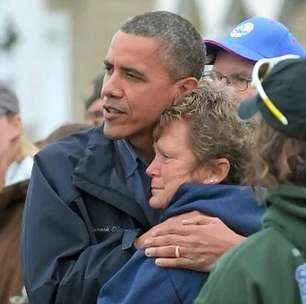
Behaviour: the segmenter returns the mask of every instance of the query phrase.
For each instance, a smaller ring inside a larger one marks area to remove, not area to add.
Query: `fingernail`
[[[145,255],[148,257],[152,256],[151,255],[151,250],[149,248],[145,250]]]
[[[158,259],[156,259],[155,262],[156,265],[159,266],[161,265],[160,260]]]

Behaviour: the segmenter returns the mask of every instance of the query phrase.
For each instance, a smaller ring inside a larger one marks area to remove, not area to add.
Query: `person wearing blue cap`
[[[274,303],[291,304],[306,303],[306,245],[305,241],[306,227],[306,105],[306,88],[305,84],[306,72],[306,58],[287,59],[275,64],[272,60],[261,60],[254,67],[253,78],[258,94],[254,97],[241,103],[238,109],[238,114],[241,119],[249,119],[258,112],[260,119],[255,138],[258,149],[253,153],[246,178],[247,182],[252,185],[260,185],[269,187],[264,199],[266,210],[262,224],[262,230],[250,237],[245,242],[231,250],[218,261],[206,284],[202,289],[195,303],[215,304],[224,303],[231,304],[258,303],[263,304]]]
[[[257,91],[250,87],[252,70],[255,63],[260,59],[277,57],[289,54],[294,54],[302,57],[306,55],[305,50],[286,26],[279,22],[265,17],[256,16],[245,20],[235,27],[220,40],[204,40],[207,50],[207,54],[210,59],[210,63],[214,65],[213,69],[205,74],[214,80],[218,80],[221,84],[234,86],[241,99],[255,95]]]

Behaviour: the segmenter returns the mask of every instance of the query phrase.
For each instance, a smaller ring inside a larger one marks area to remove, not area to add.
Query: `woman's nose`
[[[151,177],[153,177],[159,175],[160,170],[159,169],[158,163],[157,162],[155,157],[152,162],[150,164],[146,170],[146,174]]]

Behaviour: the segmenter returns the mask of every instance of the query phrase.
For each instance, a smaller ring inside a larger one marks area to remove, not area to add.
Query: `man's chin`
[[[108,138],[113,139],[121,139],[126,137],[124,133],[123,135],[122,129],[121,131],[120,128],[112,128],[105,123],[104,122],[103,128],[102,130],[104,135]]]

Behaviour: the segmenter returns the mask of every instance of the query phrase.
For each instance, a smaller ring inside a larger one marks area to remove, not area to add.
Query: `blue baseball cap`
[[[251,61],[257,61],[264,58],[270,58],[277,57],[288,54],[293,54],[301,56],[301,57],[306,56],[305,50],[286,26],[279,22],[265,17],[256,16],[245,20],[238,25],[233,29],[221,40],[204,40],[207,50],[207,54],[210,59],[209,63],[213,64],[216,55],[219,50],[222,49],[228,52],[233,53]]]

